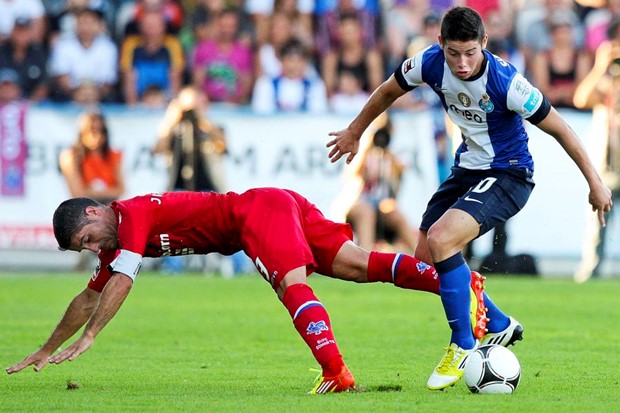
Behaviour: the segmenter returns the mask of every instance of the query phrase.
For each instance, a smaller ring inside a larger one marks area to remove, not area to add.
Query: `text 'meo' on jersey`
[[[439,45],[432,45],[403,62],[395,72],[395,79],[404,90],[411,90],[424,83],[428,84],[440,98],[445,109],[451,119],[461,130],[463,141],[456,152],[455,165],[467,169],[482,170],[494,168],[516,168],[527,169],[533,172],[533,161],[527,145],[528,137],[523,124],[523,118],[535,125],[546,117],[550,109],[550,104],[540,91],[531,85],[512,65],[483,49],[484,60],[481,72],[470,79],[462,80],[453,75],[446,62],[443,51]]]

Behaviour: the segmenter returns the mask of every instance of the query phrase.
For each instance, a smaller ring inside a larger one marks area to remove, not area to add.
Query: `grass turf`
[[[525,326],[525,340],[511,348],[522,362],[522,382],[514,395],[471,395],[463,382],[442,392],[426,391],[425,381],[441,357],[449,332],[438,296],[402,290],[389,285],[357,285],[312,275],[310,284],[329,311],[340,348],[359,385],[365,387],[367,392],[318,396],[306,395],[316,375],[310,368],[319,368],[292,326],[290,318],[269,287],[257,274],[228,280],[194,275],[168,277],[143,272],[120,312],[102,332],[91,349],[74,361],[48,366],[37,374],[30,368],[14,375],[0,374],[0,411],[30,412],[131,411],[288,412],[461,412],[489,410],[507,412],[549,412],[614,411],[620,404],[620,377],[618,362],[620,281],[606,280],[577,285],[569,280],[489,276],[486,289],[504,310],[518,318]],[[3,368],[15,364],[45,341],[72,297],[86,285],[85,277],[48,274],[5,274],[0,277],[0,358]]]

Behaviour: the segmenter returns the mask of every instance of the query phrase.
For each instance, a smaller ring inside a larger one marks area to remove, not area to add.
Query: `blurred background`
[[[443,12],[455,5],[468,5],[482,14],[489,36],[488,50],[513,64],[550,99],[582,140],[617,198],[620,191],[620,84],[620,0],[581,1],[565,0],[270,0],[117,0],[0,0],[0,271],[33,270],[90,271],[93,257],[58,252],[51,228],[52,212],[61,201],[72,196],[87,196],[107,202],[145,193],[170,190],[239,191],[258,186],[275,186],[294,189],[310,199],[331,219],[352,222],[357,238],[373,248],[412,251],[407,235],[414,234],[429,197],[449,172],[453,152],[460,140],[433,92],[423,86],[406,95],[364,135],[361,152],[352,165],[330,164],[327,154],[328,133],[346,127],[375,88],[392,73],[404,59],[436,41]],[[527,206],[504,227],[475,241],[467,252],[473,268],[488,272],[574,277],[576,281],[620,275],[620,223],[617,215],[609,217],[606,231],[599,229],[587,202],[588,186],[575,166],[551,137],[528,125],[537,186]],[[147,266],[178,274],[184,268],[205,269],[232,275],[253,270],[240,256],[228,261],[147,262]],[[361,232],[357,203],[361,192],[369,189],[382,194],[372,232]],[[395,227],[392,212],[398,211],[401,217]],[[378,144],[378,135],[388,139]]]

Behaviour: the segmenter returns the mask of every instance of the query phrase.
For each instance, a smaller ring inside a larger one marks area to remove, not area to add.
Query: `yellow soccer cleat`
[[[463,349],[454,343],[451,343],[449,347],[445,347],[446,352],[440,362],[434,370],[427,383],[427,388],[431,390],[440,390],[452,386],[458,382],[463,375],[464,367],[466,362],[467,356],[475,350],[478,346],[478,341],[476,341],[474,348],[469,350]]]

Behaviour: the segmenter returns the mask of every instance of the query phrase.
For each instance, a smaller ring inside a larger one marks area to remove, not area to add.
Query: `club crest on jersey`
[[[416,265],[417,270],[421,273],[423,273],[428,269],[430,268],[430,265],[424,262],[418,262]]]
[[[459,92],[457,96],[458,101],[464,106],[466,107],[470,107],[471,105],[471,99],[466,93],[462,92]]]
[[[317,335],[321,334],[321,332],[326,331],[330,330],[329,329],[326,324],[325,321],[322,320],[315,323],[316,322],[310,322],[306,330],[306,331],[308,335],[312,334]]]
[[[484,93],[481,99],[478,103],[479,106],[484,112],[489,113],[493,111],[494,109],[494,105],[490,98],[488,94]]]
[[[404,74],[408,73],[409,71],[415,67],[415,62],[413,58],[410,58],[405,62],[403,72],[404,70]]]

